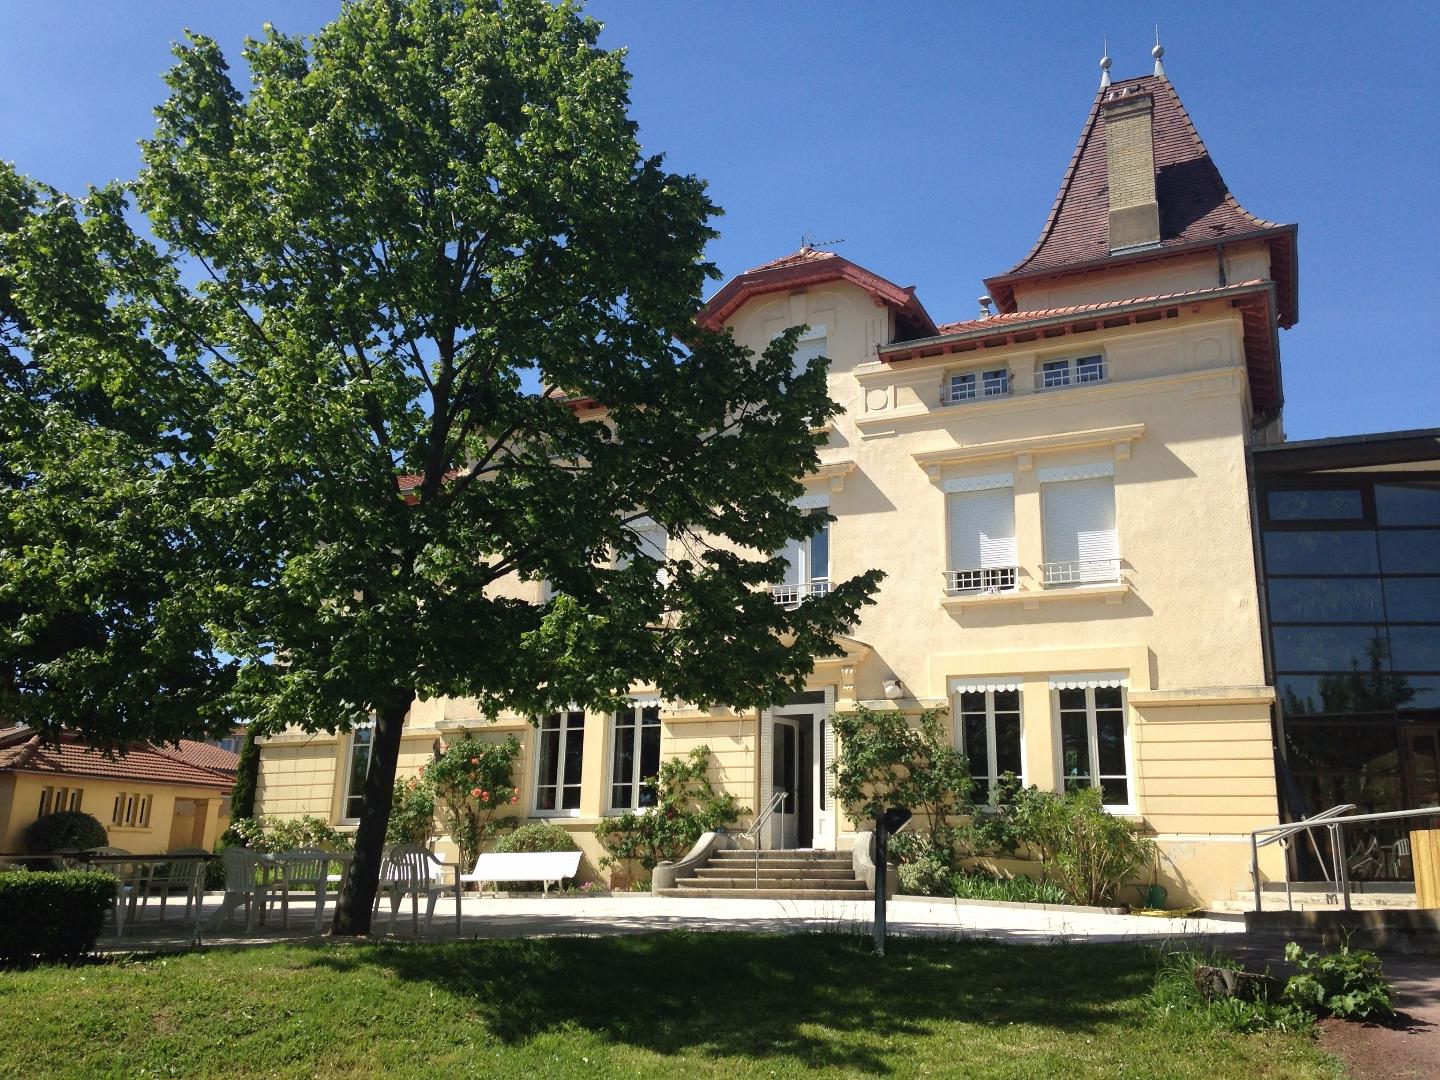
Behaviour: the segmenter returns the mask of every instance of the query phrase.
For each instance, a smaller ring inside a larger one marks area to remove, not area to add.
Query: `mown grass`
[[[1153,951],[1121,946],[1020,946],[968,941],[893,940],[883,961],[860,938],[675,933],[632,937],[488,941],[447,944],[331,944],[278,946],[0,973],[0,1074],[24,1076],[467,1076],[549,1078],[879,1076],[997,1078],[1330,1078],[1340,1074],[1302,1033],[1235,1034],[1195,1017],[1164,1016],[1148,1001],[1157,966]]]

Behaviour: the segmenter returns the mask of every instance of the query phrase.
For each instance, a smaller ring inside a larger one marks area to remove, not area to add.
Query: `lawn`
[[[968,941],[891,940],[889,957],[878,961],[861,938],[676,933],[634,937],[489,941],[448,944],[327,944],[224,950],[90,965],[0,972],[0,1076],[465,1076],[549,1078],[872,1076],[998,1078],[1331,1078],[1340,1075],[1307,1035],[1232,1035],[1195,1020],[1160,1019],[1146,1007],[1156,959],[1147,949],[1121,946],[1020,946]]]

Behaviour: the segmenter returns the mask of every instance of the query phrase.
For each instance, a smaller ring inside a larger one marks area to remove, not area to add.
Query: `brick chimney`
[[[1109,245],[1112,253],[1158,244],[1160,237],[1153,144],[1153,100],[1151,95],[1134,86],[1110,90],[1102,104],[1101,116],[1105,134],[1109,196]]]

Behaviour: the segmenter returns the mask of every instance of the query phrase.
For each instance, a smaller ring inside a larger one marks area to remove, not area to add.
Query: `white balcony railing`
[[[953,380],[942,387],[941,404],[948,405],[1009,396],[1011,392],[1011,383],[1008,371],[985,373],[978,385],[975,381],[963,382]]]
[[[1121,560],[1117,559],[1081,560],[1042,563],[1042,583],[1045,588],[1059,588],[1091,584],[1111,584],[1121,582]]]
[[[990,567],[984,568],[946,571],[946,592],[951,595],[980,594],[993,594],[1014,591],[1016,587],[1017,575],[1017,567]]]
[[[828,578],[816,578],[806,582],[771,585],[771,597],[778,603],[784,606],[795,606],[811,596],[826,595],[830,590],[830,582]]]
[[[1035,391],[1042,392],[1056,390],[1078,385],[1092,384],[1106,381],[1108,377],[1108,367],[1103,357],[1088,357],[1069,363],[1046,366],[1035,372]]]

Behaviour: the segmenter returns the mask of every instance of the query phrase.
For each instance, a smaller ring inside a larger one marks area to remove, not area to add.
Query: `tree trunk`
[[[332,930],[335,935],[362,936],[370,932],[389,816],[403,727],[413,696],[412,692],[396,690],[377,710],[368,770],[365,782],[353,859],[338,896]]]

